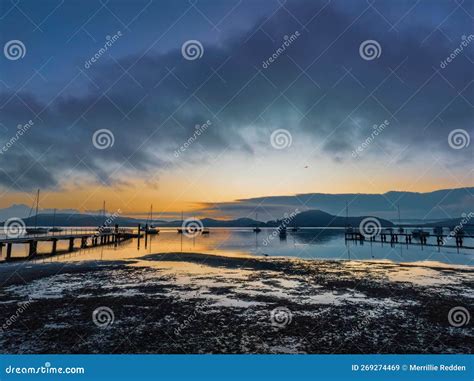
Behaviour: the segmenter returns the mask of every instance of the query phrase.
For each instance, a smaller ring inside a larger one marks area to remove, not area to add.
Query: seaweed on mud
[[[353,262],[311,261],[284,259],[234,258],[195,254],[147,255],[144,260],[101,263],[81,263],[43,264],[36,273],[35,268],[17,267],[18,275],[14,278],[1,271],[0,313],[3,321],[17,312],[19,302],[30,300],[30,304],[14,323],[2,332],[0,346],[4,353],[472,353],[473,330],[471,325],[457,328],[450,325],[447,318],[450,309],[459,305],[472,310],[472,282],[468,279],[473,270],[432,269],[441,277],[450,275],[450,284],[425,286],[407,281],[391,281],[388,273],[402,269],[412,271],[418,267],[378,263],[361,265]],[[145,261],[188,262],[202,265],[198,274],[184,268],[164,269],[146,265]],[[104,306],[110,308],[114,316],[113,323],[104,328],[96,325],[92,318],[93,310]],[[272,314],[276,308],[284,308],[289,314],[284,324],[275,324]]]

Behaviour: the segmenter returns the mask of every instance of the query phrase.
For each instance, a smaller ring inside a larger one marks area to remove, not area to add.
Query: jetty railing
[[[6,247],[6,261],[12,260],[13,245],[17,244],[28,245],[28,255],[26,259],[32,259],[36,257],[38,253],[38,242],[52,242],[51,255],[58,254],[57,245],[59,241],[68,241],[68,247],[67,252],[72,252],[75,248],[84,248],[110,244],[117,244],[123,241],[140,236],[140,228],[137,233],[131,228],[121,228],[117,225],[114,227],[103,226],[96,229],[90,228],[75,228],[65,229],[59,232],[52,232],[36,234],[29,234],[16,237],[10,237],[0,238],[0,256],[2,256],[3,248]],[[76,240],[80,240],[80,246],[76,247],[75,244]]]
[[[465,246],[465,238],[474,238],[474,236],[461,231],[451,234],[431,233],[426,231],[415,233],[417,232],[388,232],[381,230],[372,234],[364,234],[364,232],[353,229],[346,229],[345,234],[345,240],[349,241],[389,243],[391,244],[402,243],[409,245],[436,246],[440,247],[474,249],[474,246]],[[436,243],[432,243],[427,240],[432,236],[436,241]],[[453,242],[453,244],[449,244],[449,242]]]

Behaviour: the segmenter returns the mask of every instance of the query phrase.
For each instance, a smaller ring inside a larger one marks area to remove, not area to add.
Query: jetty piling
[[[25,257],[15,258],[13,259],[33,259],[38,257],[38,243],[43,242],[51,242],[51,251],[47,255],[58,255],[58,241],[64,241],[68,242],[68,247],[67,252],[72,252],[75,248],[75,239],[80,240],[80,249],[84,249],[90,246],[94,246],[110,244],[117,244],[121,242],[133,238],[140,237],[140,227],[137,234],[130,229],[120,228],[117,224],[112,231],[104,231],[100,230],[96,231],[81,229],[71,229],[62,233],[51,234],[47,233],[39,235],[10,238],[7,237],[0,239],[0,257],[3,253],[3,247],[6,246],[6,261],[12,260],[13,244],[27,245],[29,254]]]
[[[388,234],[382,230],[379,235],[371,236],[366,238],[361,232],[354,231],[353,229],[346,229],[345,234],[345,241],[357,241],[362,244],[366,239],[372,242],[379,242],[382,244],[388,242],[388,235],[390,235],[390,244],[394,245],[395,244],[405,242],[406,245],[437,246],[441,246],[449,248],[457,248],[474,249],[474,247],[466,246],[464,244],[464,238],[474,238],[474,235],[467,235],[462,231],[457,232],[446,235],[441,233],[436,233],[431,237],[434,237],[436,243],[428,243],[429,234],[425,234],[415,237],[411,232],[392,232]],[[454,244],[448,245],[449,239],[453,239]]]
[[[11,257],[12,249],[12,245],[14,244],[10,243],[7,243],[7,247],[6,260],[9,260]]]

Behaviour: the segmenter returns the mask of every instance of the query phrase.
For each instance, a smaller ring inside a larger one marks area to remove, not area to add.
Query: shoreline
[[[463,327],[453,327],[448,320],[449,311],[455,307],[471,308],[474,294],[473,269],[374,261],[308,260],[297,258],[228,257],[195,253],[147,254],[136,259],[95,262],[61,262],[36,264],[14,263],[0,267],[0,299],[2,321],[16,315],[19,308],[27,302],[27,307],[0,337],[0,346],[4,353],[472,353],[471,343],[474,337],[472,321]],[[93,312],[102,307],[111,309],[114,321],[107,327],[98,327],[93,320]]]

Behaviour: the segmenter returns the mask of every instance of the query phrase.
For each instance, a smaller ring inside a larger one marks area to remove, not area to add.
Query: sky
[[[473,187],[474,74],[474,2],[441,0],[425,1],[328,1],[215,0],[203,1],[10,1],[0,2],[0,99],[0,208],[32,203],[36,189],[41,188],[41,207],[90,211],[101,209],[104,199],[110,212],[118,209],[129,215],[145,215],[153,203],[157,218],[174,217],[184,212],[222,217],[231,215],[224,207],[238,200],[309,193],[383,193],[391,191],[431,192],[438,189]]]

